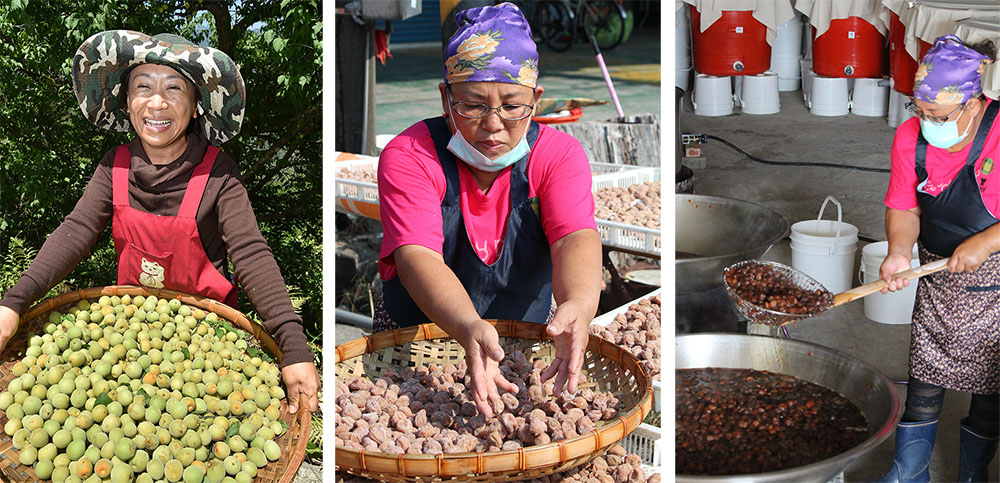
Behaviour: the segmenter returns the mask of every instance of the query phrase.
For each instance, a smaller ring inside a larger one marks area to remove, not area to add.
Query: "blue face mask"
[[[932,146],[942,149],[947,149],[959,143],[965,138],[972,123],[970,122],[965,132],[959,135],[957,126],[958,120],[964,113],[964,107],[962,113],[954,120],[937,125],[925,120],[920,120],[920,127],[921,133],[927,142]]]
[[[493,172],[499,171],[515,163],[531,151],[526,139],[527,129],[518,144],[508,152],[501,155],[496,158],[491,159],[477,150],[465,139],[460,130],[456,129],[454,134],[448,144],[447,149],[464,162],[469,165],[482,171]]]
[[[509,151],[493,159],[489,158],[479,151],[466,140],[453,121],[454,133],[447,146],[448,150],[465,163],[479,170],[490,172],[496,172],[514,164],[531,151],[526,139],[528,129],[526,129],[520,141]]]

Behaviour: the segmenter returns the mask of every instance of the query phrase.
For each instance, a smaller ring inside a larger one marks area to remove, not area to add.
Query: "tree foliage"
[[[36,250],[73,208],[104,152],[129,140],[132,134],[104,132],[84,119],[73,93],[70,72],[73,54],[85,38],[103,30],[128,29],[151,34],[173,32],[200,44],[216,47],[230,55],[240,67],[247,89],[247,104],[241,133],[221,147],[237,160],[261,228],[288,283],[306,300],[301,308],[308,331],[318,335],[321,316],[321,233],[322,33],[321,8],[319,0],[182,0],[122,2],[111,0],[0,0],[0,253],[7,252],[14,237]],[[116,278],[114,253],[108,228],[89,255],[66,280],[77,287],[114,284]]]

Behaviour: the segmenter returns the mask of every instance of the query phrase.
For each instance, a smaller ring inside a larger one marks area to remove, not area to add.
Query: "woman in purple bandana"
[[[483,319],[511,319],[548,324],[547,333],[555,339],[556,359],[542,374],[543,379],[555,378],[553,392],[576,391],[588,336],[588,326],[596,312],[601,284],[601,242],[596,230],[589,163],[578,141],[565,133],[530,121],[543,88],[538,83],[538,54],[526,19],[513,3],[467,9],[456,15],[458,29],[447,44],[440,93],[444,115],[418,122],[393,139],[380,154],[378,179],[383,240],[378,264],[384,290],[374,309],[376,332],[434,321],[465,347],[474,400],[482,415],[493,416],[491,402],[499,399],[498,388],[515,393],[520,388],[500,374],[498,363],[504,356],[495,328]]]
[[[945,389],[972,392],[969,415],[960,422],[960,461],[958,478],[935,475],[934,481],[988,481],[987,468],[996,451],[1000,427],[1000,227],[1000,179],[996,164],[1000,161],[1000,123],[997,119],[998,102],[982,95],[981,80],[984,64],[993,61],[997,52],[991,42],[971,47],[952,34],[939,37],[920,63],[915,77],[913,101],[907,106],[915,116],[898,127],[892,148],[890,181],[885,200],[889,254],[880,268],[881,278],[890,284],[885,292],[905,288],[909,282],[892,275],[909,268],[912,245],[918,243],[922,264],[950,256],[947,270],[920,279],[913,314],[906,407],[896,432],[896,452],[893,465],[880,482],[930,482],[929,465]]]

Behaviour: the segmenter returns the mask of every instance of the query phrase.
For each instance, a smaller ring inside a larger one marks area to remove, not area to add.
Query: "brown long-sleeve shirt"
[[[312,354],[307,345],[301,318],[294,313],[284,281],[270,248],[262,236],[235,161],[226,152],[220,152],[215,162],[196,216],[200,238],[209,259],[219,272],[227,276],[226,259],[231,258],[239,282],[264,321],[264,327],[274,337],[283,353],[282,366],[312,360]],[[112,170],[115,150],[111,149],[100,161],[90,182],[73,210],[43,244],[36,258],[18,282],[5,295],[0,303],[20,313],[70,273],[88,253],[112,217]],[[193,170],[202,160],[208,144],[205,138],[191,133],[188,148],[179,158],[166,165],[152,165],[137,138],[128,144],[132,160],[129,175],[129,203],[132,208],[157,215],[176,216]]]

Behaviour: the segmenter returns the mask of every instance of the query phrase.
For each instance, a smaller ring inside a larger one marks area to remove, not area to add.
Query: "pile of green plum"
[[[39,478],[61,482],[176,482],[249,483],[269,461],[276,461],[282,453],[275,439],[287,429],[279,417],[280,400],[285,397],[279,383],[279,370],[264,353],[248,345],[243,333],[213,313],[182,304],[180,300],[126,295],[100,298],[97,302],[81,301],[64,314],[52,311],[42,335],[30,335],[24,358],[13,365],[14,378],[0,395],[0,408],[6,415],[5,433],[11,437],[21,463],[32,467]]]

